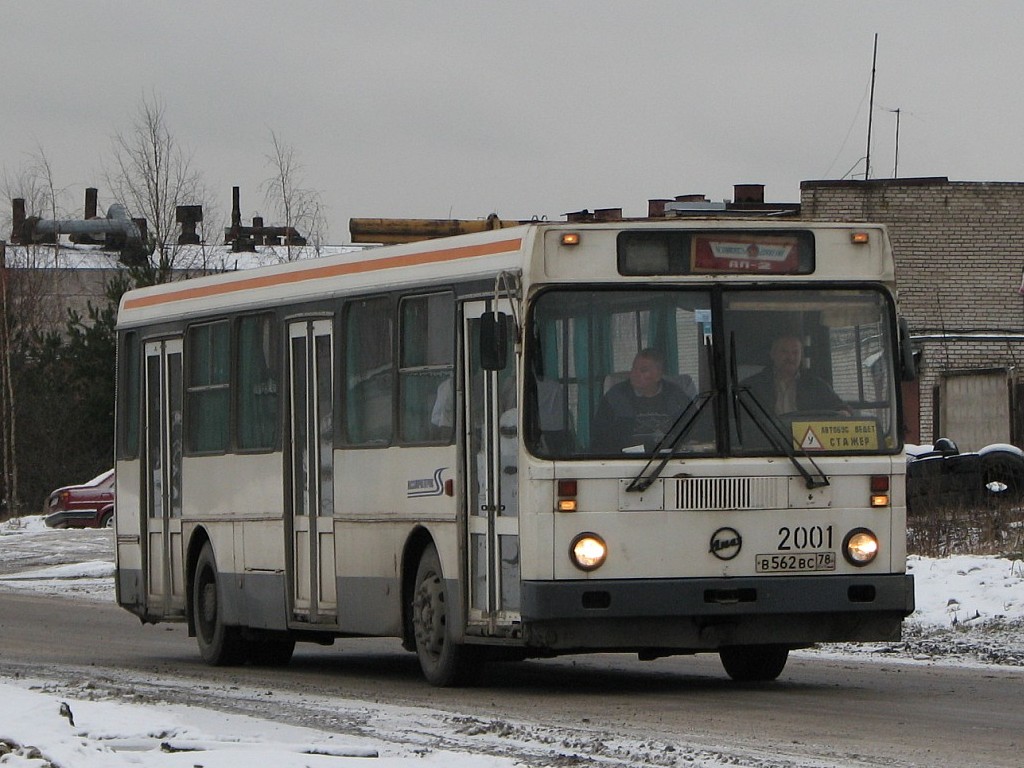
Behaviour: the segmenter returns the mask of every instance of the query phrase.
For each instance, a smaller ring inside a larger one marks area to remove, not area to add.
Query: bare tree
[[[63,218],[66,213],[65,202],[67,195],[67,189],[57,187],[51,162],[42,146],[37,146],[36,150],[27,156],[26,161],[14,172],[10,173],[5,169],[3,180],[4,195],[9,201],[18,198],[24,199],[26,214],[30,217],[57,219]],[[10,231],[11,220],[9,212],[4,220],[5,230]],[[9,203],[6,211],[12,211]]]
[[[319,253],[323,243],[326,226],[321,196],[318,191],[304,187],[302,175],[303,168],[297,157],[296,149],[282,140],[275,131],[270,131],[271,152],[266,155],[267,166],[272,169],[273,174],[262,183],[266,205],[275,212],[278,221],[302,234],[315,253]],[[302,252],[291,238],[285,238],[287,261],[297,259]]]
[[[195,268],[188,260],[196,251],[179,247],[175,236],[177,206],[187,204],[202,204],[208,195],[201,173],[193,167],[192,156],[181,147],[169,129],[163,105],[154,96],[140,101],[131,131],[115,134],[112,140],[113,167],[104,174],[108,185],[117,200],[128,207],[134,216],[146,218],[148,233],[155,248],[153,258],[163,280],[170,279],[171,270]]]

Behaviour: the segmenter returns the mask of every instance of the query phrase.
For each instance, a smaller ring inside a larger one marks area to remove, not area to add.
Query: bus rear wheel
[[[789,649],[785,646],[773,645],[754,645],[750,646],[732,646],[721,648],[719,654],[724,669],[733,680],[741,682],[758,682],[775,680],[782,672],[788,660]]]
[[[243,663],[246,658],[246,645],[242,637],[240,627],[225,625],[218,592],[218,573],[212,546],[207,542],[201,551],[197,561],[193,583],[192,602],[196,635],[201,656],[208,664],[216,666],[231,666]]]
[[[476,661],[473,649],[456,642],[452,635],[452,602],[448,593],[435,546],[431,544],[423,551],[418,565],[412,597],[412,621],[416,652],[425,678],[433,685],[441,687],[464,684],[470,681],[476,670]]]

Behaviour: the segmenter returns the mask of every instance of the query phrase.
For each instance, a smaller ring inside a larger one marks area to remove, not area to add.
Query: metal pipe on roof
[[[114,203],[108,209],[106,218],[102,219],[98,218],[83,220],[38,220],[34,227],[34,235],[49,236],[61,234],[117,235],[122,236],[126,242],[141,242],[141,233],[137,224],[131,219],[125,206],[119,203]]]

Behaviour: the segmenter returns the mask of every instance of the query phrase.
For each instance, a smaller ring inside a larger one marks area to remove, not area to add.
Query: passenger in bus
[[[437,388],[431,412],[431,423],[433,427],[446,433],[454,426],[454,397],[452,376],[448,375]]]
[[[443,430],[445,435],[450,432],[455,423],[454,412],[454,385],[452,376],[448,375],[437,388],[435,393],[431,411],[430,421],[433,428]],[[499,406],[502,413],[516,406],[516,397],[515,380],[513,376],[505,376],[500,385],[499,392]],[[482,414],[482,407],[478,400],[483,396],[479,389],[482,384],[482,380],[478,373],[473,380],[475,410],[472,418],[473,426],[477,427]]]
[[[660,351],[647,347],[636,354],[627,379],[611,387],[604,395],[593,420],[591,448],[597,452],[649,452],[666,434],[693,398],[679,385],[665,378],[665,358]]]
[[[826,381],[802,369],[803,355],[803,343],[797,335],[785,334],[775,338],[770,347],[770,364],[760,372],[740,382],[740,386],[747,388],[760,405],[770,414],[780,415],[797,411],[836,411],[849,416],[852,412]]]

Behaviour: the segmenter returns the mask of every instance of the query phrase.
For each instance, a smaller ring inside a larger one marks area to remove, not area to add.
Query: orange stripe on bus
[[[325,278],[369,272],[400,267],[415,266],[510,252],[520,249],[523,240],[518,238],[504,241],[395,256],[374,260],[304,269],[270,275],[243,278],[229,283],[185,288],[164,293],[125,300],[125,309],[136,309],[155,305],[232,293]]]

